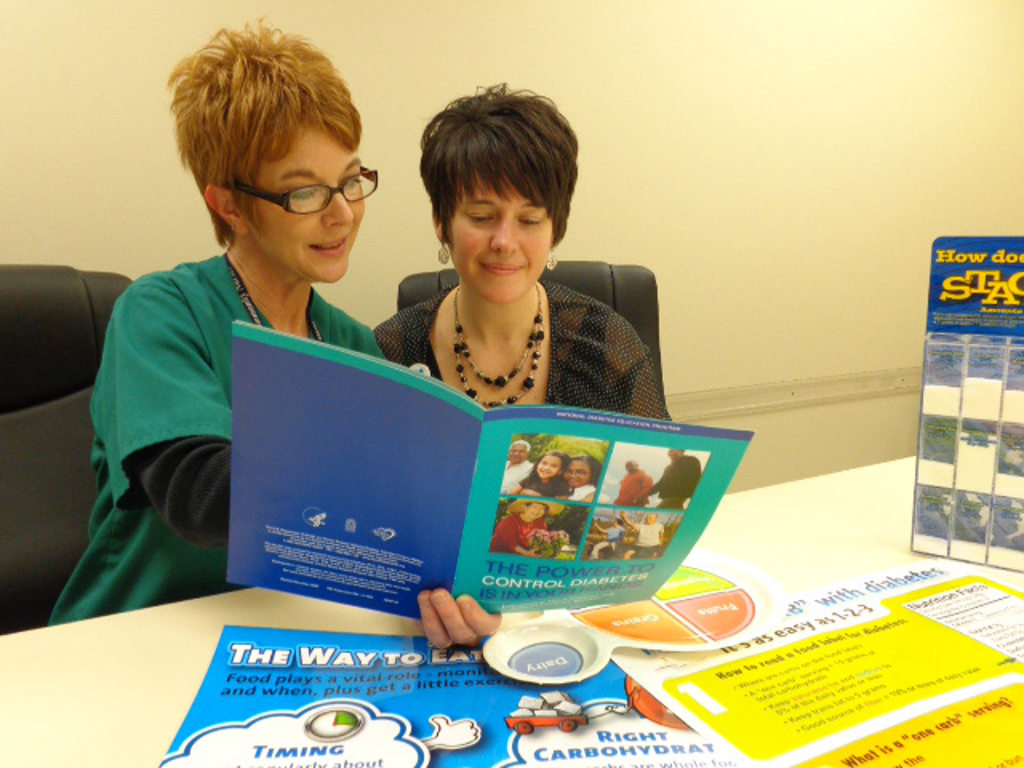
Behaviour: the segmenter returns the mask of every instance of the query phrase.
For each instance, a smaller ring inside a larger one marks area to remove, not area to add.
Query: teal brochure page
[[[416,595],[422,588],[451,587],[475,463],[483,410],[445,385],[418,373],[361,354],[243,324],[235,324],[233,341],[232,448],[231,505],[227,579],[232,583],[280,590],[418,618]]]
[[[162,768],[421,768],[456,768],[594,766],[683,766],[695,768],[736,765],[730,747],[696,734],[613,664],[588,681],[554,687],[516,682],[489,669],[477,649],[431,649],[423,638],[380,636],[225,626],[193,703],[161,764]]]
[[[415,597],[421,590],[442,587],[473,596],[488,610],[533,610],[636,601],[650,597],[672,575],[698,539],[725,492],[752,436],[749,432],[713,429],[562,406],[512,406],[487,410],[444,383],[395,364],[347,350],[240,323],[235,325],[233,344],[233,443],[228,578],[232,583],[276,589],[414,617],[419,615]]]
[[[700,537],[731,481],[752,436],[749,432],[714,429],[611,413],[549,406],[492,409],[486,415],[455,580],[455,593],[472,595],[490,611],[576,608],[598,604],[631,602],[648,599],[670,578]],[[502,483],[510,445],[528,443],[538,464],[555,453],[568,458],[571,472],[591,471],[583,494],[562,487],[510,489]],[[629,495],[630,484],[637,474],[649,476],[656,493],[638,497]],[[511,552],[500,529],[514,526],[530,540]],[[538,522],[524,523],[528,510],[529,503],[546,507]]]

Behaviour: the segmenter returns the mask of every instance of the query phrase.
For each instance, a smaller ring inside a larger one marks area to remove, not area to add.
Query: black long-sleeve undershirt
[[[210,436],[193,436],[156,444],[133,454],[125,461],[130,475],[134,474],[153,507],[170,528],[187,541],[204,549],[227,546],[230,494],[230,468],[231,444],[229,440]]]

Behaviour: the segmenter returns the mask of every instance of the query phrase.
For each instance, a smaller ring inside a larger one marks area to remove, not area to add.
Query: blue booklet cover
[[[752,435],[748,432],[706,428],[562,406],[511,406],[487,410],[444,383],[398,365],[347,350],[244,324],[235,324],[233,346],[233,438],[228,580],[237,584],[277,589],[417,618],[416,593],[436,586],[474,596],[489,611],[567,608],[645,600],[669,579],[699,538],[728,487]]]
[[[503,766],[611,766],[684,765],[690,768],[736,765],[726,754],[730,747],[697,735],[613,664],[590,680],[555,688],[519,683],[488,669],[477,650],[428,648],[424,638],[375,636],[227,626],[223,631],[207,673],[192,706],[161,764],[162,768],[200,768],[246,766],[256,768],[415,768],[428,765],[446,768]]]

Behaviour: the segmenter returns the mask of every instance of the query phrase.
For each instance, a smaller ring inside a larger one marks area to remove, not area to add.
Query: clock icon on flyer
[[[306,721],[305,730],[309,736],[319,741],[330,742],[340,741],[349,738],[354,735],[362,728],[364,721],[363,715],[356,710],[339,706],[317,712]]]

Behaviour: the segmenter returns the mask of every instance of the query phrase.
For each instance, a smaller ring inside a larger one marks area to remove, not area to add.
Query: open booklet
[[[674,572],[701,535],[732,478],[753,434],[560,406],[511,406],[488,410],[441,382],[407,368],[347,350],[238,322],[233,339],[233,446],[228,581],[275,589],[408,616],[419,616],[415,595],[423,589],[441,587],[473,596],[489,611],[534,610],[639,601],[650,597]]]

